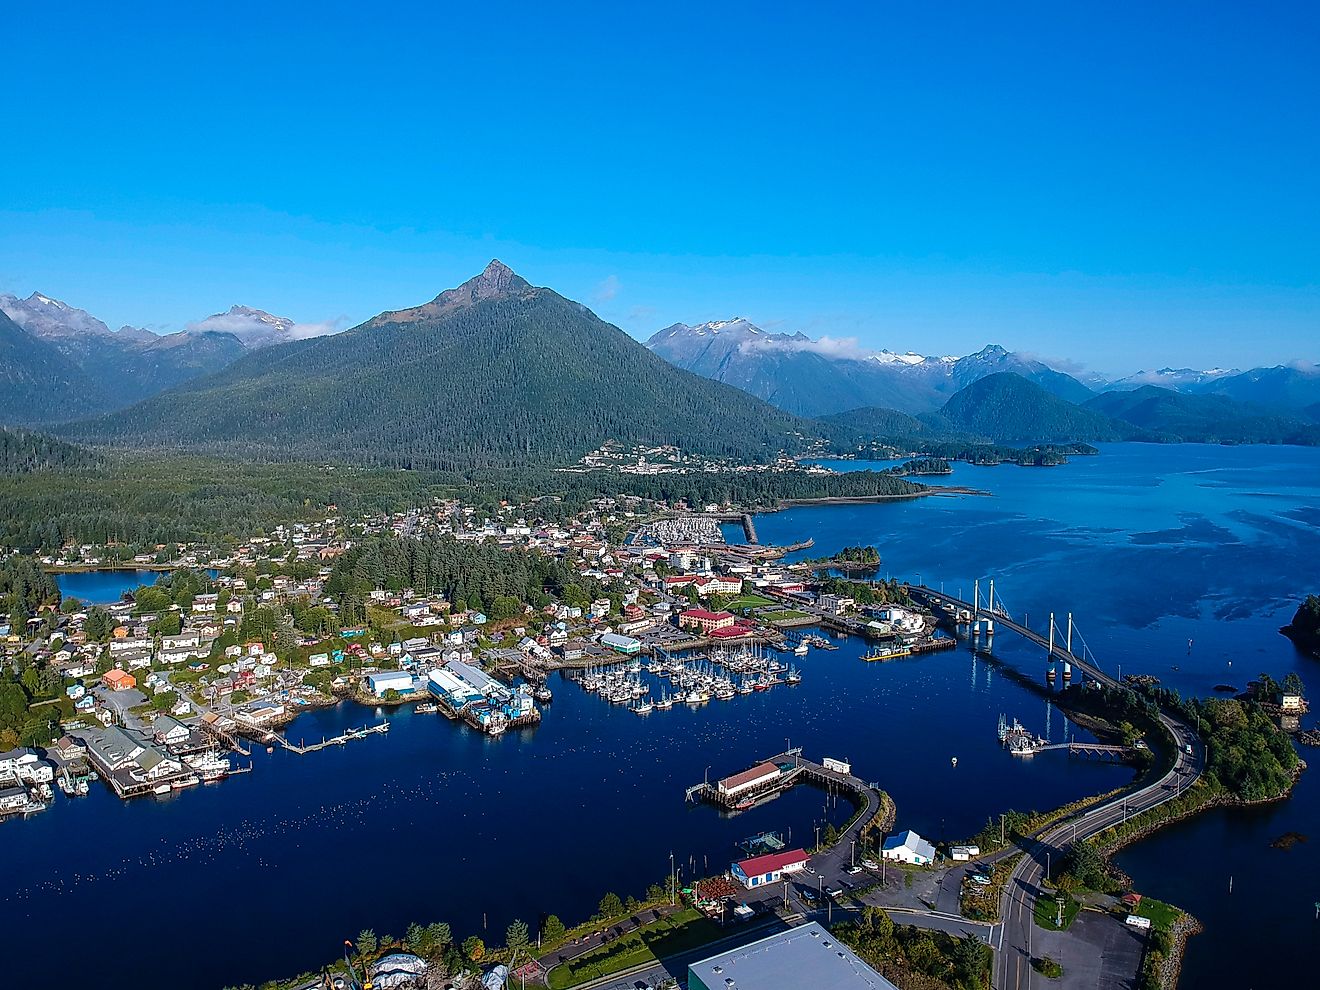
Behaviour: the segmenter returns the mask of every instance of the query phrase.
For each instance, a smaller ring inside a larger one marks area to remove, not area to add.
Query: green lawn
[[[636,930],[616,941],[552,969],[549,974],[549,990],[564,990],[638,965],[686,951],[720,938],[724,933],[719,926],[694,909],[688,909]]]
[[[756,608],[768,606],[775,604],[773,600],[767,598],[756,594],[743,594],[728,602],[727,609],[731,611],[737,611],[749,608]]]
[[[1062,925],[1055,924],[1058,918],[1058,904],[1054,896],[1048,892],[1037,898],[1035,906],[1035,921],[1038,926],[1050,930],[1066,930],[1071,924],[1080,910],[1080,904],[1071,897],[1067,897],[1064,903]]]
[[[1158,930],[1168,931],[1173,923],[1183,913],[1176,908],[1168,904],[1149,897],[1143,897],[1140,906],[1134,913],[1139,916],[1149,918],[1152,923],[1152,927]]]
[[[809,613],[790,609],[782,609],[773,611],[761,613],[761,617],[770,622],[793,620],[811,617]]]

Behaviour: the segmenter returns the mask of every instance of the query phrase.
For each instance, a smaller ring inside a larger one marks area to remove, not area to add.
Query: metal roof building
[[[897,990],[894,985],[882,977],[817,923],[812,922],[689,965],[688,990],[872,990]]]

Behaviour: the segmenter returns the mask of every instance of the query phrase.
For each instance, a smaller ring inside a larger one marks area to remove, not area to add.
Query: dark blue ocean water
[[[1047,756],[1021,762],[1000,751],[993,732],[1001,711],[1060,741],[1071,729],[1047,701],[965,650],[886,664],[862,664],[856,640],[805,659],[803,685],[640,718],[561,681],[541,727],[492,741],[436,716],[396,713],[391,733],[306,757],[258,752],[253,773],[161,799],[120,802],[102,791],[0,829],[4,844],[0,927],[38,934],[55,918],[108,910],[154,932],[150,951],[61,954],[64,977],[116,986],[215,987],[313,968],[361,928],[398,933],[411,921],[448,920],[458,932],[500,937],[509,920],[556,912],[569,921],[589,914],[604,890],[635,894],[667,874],[671,850],[689,875],[725,865],[738,839],[773,827],[803,838],[822,820],[848,814],[806,788],[731,820],[683,803],[684,786],[738,769],[793,742],[813,757],[844,756],[896,796],[900,823],[936,838],[966,836],[1003,808],[1045,808],[1125,782],[1127,771]],[[1320,683],[1320,665],[1300,657],[1275,630],[1291,613],[1300,585],[1317,582],[1320,451],[1263,448],[1123,447],[1055,469],[959,468],[954,482],[995,492],[991,497],[936,498],[874,506],[797,509],[757,519],[763,541],[816,538],[813,554],[868,541],[882,548],[884,570],[970,591],[972,579],[994,575],[1002,598],[1017,613],[1074,612],[1087,642],[1105,667],[1153,671],[1184,692],[1296,668]],[[1231,972],[1238,952],[1219,934],[1251,932],[1251,980],[1259,987],[1294,972],[1312,922],[1297,909],[1319,897],[1320,837],[1285,854],[1267,848],[1277,832],[1319,820],[1316,789],[1306,778],[1293,801],[1261,815],[1212,815],[1127,852],[1122,863],[1149,893],[1178,900],[1212,927],[1191,945],[1187,986],[1220,985],[1204,975]],[[314,738],[377,718],[367,709],[343,707],[303,716],[289,736]],[[1222,896],[1229,870],[1285,884],[1289,896]],[[999,659],[1040,675],[1040,654],[1002,634],[994,646]],[[51,971],[41,954],[6,955],[11,978],[36,984]]]

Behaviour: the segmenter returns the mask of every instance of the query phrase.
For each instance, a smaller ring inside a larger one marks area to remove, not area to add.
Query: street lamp
[[[674,855],[671,850],[669,857],[671,861],[671,907],[676,903],[676,879],[674,859]]]

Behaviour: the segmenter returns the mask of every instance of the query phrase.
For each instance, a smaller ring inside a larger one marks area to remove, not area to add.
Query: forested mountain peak
[[[431,320],[463,307],[471,306],[486,300],[526,295],[540,291],[497,259],[492,259],[482,272],[456,287],[442,292],[430,302],[404,310],[386,312],[368,321],[364,326],[378,326],[391,324],[414,323]]]

